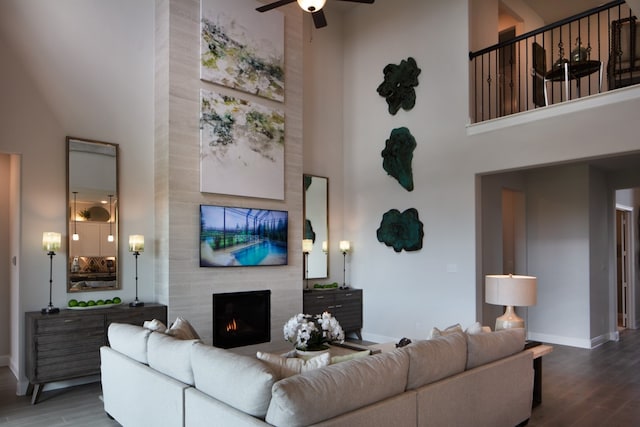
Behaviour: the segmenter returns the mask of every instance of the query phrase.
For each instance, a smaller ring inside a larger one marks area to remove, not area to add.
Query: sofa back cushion
[[[200,340],[184,340],[178,339],[160,332],[152,332],[148,340],[148,349],[147,354],[149,366],[154,369],[177,380],[190,385],[194,385],[194,379],[191,361],[191,353],[193,346]]]
[[[356,359],[289,377],[275,383],[272,392],[272,397],[266,417],[267,423],[283,427],[302,426],[314,424],[380,401],[405,392],[409,361],[408,353],[396,351]]]
[[[191,355],[196,389],[214,398],[241,411],[256,417],[264,418],[271,399],[271,389],[276,380],[275,375],[267,365],[258,359],[202,344],[196,344]],[[214,425],[215,420],[211,420]]]
[[[147,349],[148,339],[151,331],[139,326],[117,323],[110,323],[108,330],[108,340],[111,348],[141,363],[148,364]]]
[[[407,389],[416,389],[425,385],[464,371],[467,360],[467,344],[464,332],[458,331],[427,340],[417,341],[401,349],[408,353],[410,362]]]
[[[467,334],[467,348],[468,352],[467,357],[466,369],[472,369],[476,367],[511,355],[523,350],[525,342],[525,333],[523,328],[514,328],[501,330],[489,333],[471,334]]]

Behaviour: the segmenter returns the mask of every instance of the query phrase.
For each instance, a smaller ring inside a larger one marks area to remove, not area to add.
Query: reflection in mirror
[[[84,140],[67,137],[67,179],[68,183],[67,204],[69,212],[68,219],[69,252],[68,267],[68,292],[89,291],[100,291],[120,289],[118,258],[118,213],[119,209],[118,176],[118,144]]]
[[[304,175],[304,213],[305,217],[304,226],[304,239],[311,239],[313,243],[312,251],[308,254],[308,278],[313,279],[328,277],[328,262],[327,249],[329,246],[328,238],[329,234],[328,225],[328,178],[308,175]]]

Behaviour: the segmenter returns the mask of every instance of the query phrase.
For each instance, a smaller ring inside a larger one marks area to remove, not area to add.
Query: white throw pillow
[[[156,332],[165,332],[167,329],[166,325],[162,322],[156,319],[154,319],[150,321],[144,321],[143,326],[146,329]]]
[[[487,326],[482,326],[480,322],[476,322],[470,326],[464,331],[468,334],[472,334],[489,333],[491,332],[491,328]]]
[[[273,371],[279,379],[285,378],[294,375],[327,366],[330,364],[330,353],[326,352],[306,360],[295,357],[283,357],[283,356],[270,353],[258,351],[256,355],[258,359],[264,361]]]
[[[201,339],[197,333],[190,323],[185,319],[181,317],[177,317],[175,321],[170,328],[165,331],[165,333],[179,339],[187,340],[196,339]]]

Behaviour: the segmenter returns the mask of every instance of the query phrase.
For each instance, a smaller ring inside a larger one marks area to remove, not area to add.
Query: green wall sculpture
[[[399,65],[393,64],[389,64],[383,68],[384,80],[378,87],[377,92],[385,98],[388,105],[388,110],[390,114],[395,115],[401,107],[405,110],[410,110],[414,107],[416,99],[416,94],[414,89],[418,84],[418,76],[421,72],[414,58],[410,57],[406,60],[402,60]]]
[[[396,209],[391,209],[384,214],[380,226],[377,230],[377,237],[378,241],[392,247],[396,253],[404,249],[406,251],[416,251],[422,248],[422,243],[424,236],[423,225],[418,216],[418,211],[414,208],[410,208],[401,213]]]
[[[393,177],[408,191],[412,191],[414,187],[412,173],[412,166],[413,152],[417,145],[415,139],[407,127],[400,127],[392,130],[390,137],[386,142],[385,147],[381,153],[383,160],[383,168],[389,175]]]

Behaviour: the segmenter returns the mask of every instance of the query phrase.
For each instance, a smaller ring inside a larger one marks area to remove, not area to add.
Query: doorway
[[[630,261],[632,236],[631,231],[631,217],[632,211],[627,208],[618,207],[616,209],[616,269],[617,309],[617,324],[618,330],[629,328],[630,279],[631,265]]]

